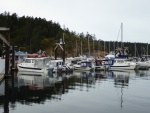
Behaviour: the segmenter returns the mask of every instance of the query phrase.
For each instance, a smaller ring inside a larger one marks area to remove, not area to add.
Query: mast
[[[63,34],[62,42],[63,44],[63,64],[65,64],[65,45],[64,36],[64,32]]]
[[[77,39],[76,42],[76,56],[78,56],[78,48]]]
[[[135,58],[136,56],[136,41],[135,43]]]
[[[115,53],[115,40],[114,42],[114,55]]]
[[[100,39],[98,42],[98,58],[100,55]]]
[[[121,48],[123,48],[123,23],[121,23]]]
[[[89,35],[88,38],[88,44],[89,56],[90,54],[90,46],[89,39]]]
[[[93,40],[93,56],[94,54],[94,38]]]
[[[105,40],[104,42],[104,57],[105,55]]]
[[[147,44],[147,60],[148,58],[148,42]]]
[[[109,54],[110,52],[110,40],[109,42]]]
[[[82,40],[81,42],[81,57],[82,55]]]

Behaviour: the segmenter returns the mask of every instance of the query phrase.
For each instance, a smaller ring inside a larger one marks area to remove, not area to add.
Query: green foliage
[[[64,37],[66,54],[70,55],[71,56],[76,56],[80,54],[81,54],[81,41],[82,43],[82,50],[83,54],[87,54],[89,50],[88,49],[88,40],[89,40],[91,51],[91,53],[95,53],[94,52],[98,53],[98,51],[103,51],[104,49],[104,42],[102,41],[96,40],[96,39],[95,35],[92,35],[87,32],[85,35],[82,31],[82,33],[76,33],[75,31],[71,31],[67,28],[62,29],[59,23],[53,22],[52,20],[48,21],[46,19],[42,18],[35,18],[27,16],[17,17],[19,16],[15,13],[11,14],[9,12],[5,12],[1,14],[0,15],[0,27],[9,27],[10,29],[10,42],[12,45],[12,41],[20,49],[28,52],[31,53],[37,52],[39,50],[52,50],[53,54],[54,53],[55,43],[59,43],[59,39]],[[121,45],[121,42],[116,42],[106,41],[105,44],[105,51],[109,53],[109,48],[110,48],[111,52],[114,49],[114,43],[116,47]],[[145,54],[146,51],[145,51],[147,44],[145,44],[137,43],[136,46],[138,49],[136,54]],[[134,55],[134,43],[131,43],[128,42],[124,43],[124,46],[128,47],[131,54]],[[2,47],[2,41],[0,41],[0,47]],[[60,52],[59,54],[61,55],[61,50],[59,50]],[[93,46],[93,42],[94,44],[94,49]],[[109,42],[110,43],[110,47],[109,46]]]

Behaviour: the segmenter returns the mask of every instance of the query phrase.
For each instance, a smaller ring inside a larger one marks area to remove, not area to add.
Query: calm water
[[[136,71],[138,72],[133,71],[121,72],[113,71],[111,72],[98,72],[94,73],[80,72],[75,72],[72,74],[55,75],[45,76],[46,75],[36,77],[30,75],[34,73],[19,73],[10,79],[1,82],[0,87],[0,112],[3,113],[149,113],[150,109],[150,71]]]

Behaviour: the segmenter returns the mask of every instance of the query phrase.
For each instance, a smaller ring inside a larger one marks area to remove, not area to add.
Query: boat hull
[[[128,66],[111,66],[110,65],[109,70],[135,70],[136,69],[136,65],[130,65]]]
[[[46,70],[42,68],[32,67],[27,67],[18,65],[18,70],[21,71],[33,72],[37,72],[41,73],[45,71]]]

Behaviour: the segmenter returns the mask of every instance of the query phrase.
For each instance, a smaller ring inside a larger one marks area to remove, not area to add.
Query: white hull
[[[110,65],[109,70],[135,70],[136,69],[136,65],[130,65],[128,66],[111,66]]]
[[[73,65],[74,70],[87,71],[91,71],[95,70],[95,68],[92,62],[84,61],[81,62],[77,64]]]
[[[124,70],[135,70],[139,69],[139,65],[133,62],[127,61],[127,59],[121,58],[116,58],[108,61],[112,63],[109,63],[112,65],[106,65],[110,68],[107,69],[112,70],[119,70],[117,71]]]
[[[41,58],[27,58],[26,57],[25,62],[18,64],[17,65],[18,71],[27,72],[32,72],[43,73],[47,73],[49,68],[49,58],[48,57],[45,57]]]
[[[18,70],[20,71],[27,72],[25,71],[30,72],[35,72],[42,73],[46,71],[47,70],[43,68],[31,67],[27,67],[18,65]]]
[[[140,69],[149,69],[150,67],[150,63],[146,62],[137,62],[137,64],[138,64]]]

